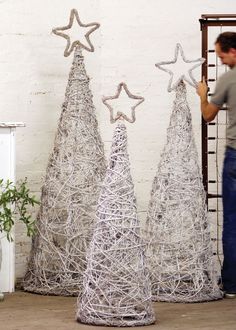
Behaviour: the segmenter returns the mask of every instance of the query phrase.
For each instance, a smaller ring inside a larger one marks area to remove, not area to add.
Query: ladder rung
[[[216,183],[218,181],[214,180],[209,180],[208,183]]]
[[[215,140],[217,138],[215,137],[209,137],[206,139],[211,140]]]
[[[207,194],[207,197],[210,198],[220,198],[223,196],[219,194]]]
[[[210,78],[209,80],[208,78],[208,82],[215,82],[217,80],[215,79]]]
[[[208,209],[208,212],[217,212],[217,210],[215,209]]]
[[[210,53],[214,53],[216,51],[213,49],[209,49],[208,52]]]
[[[214,151],[208,151],[208,154],[216,154],[216,152]]]
[[[209,122],[208,125],[213,126],[211,125],[216,125],[216,123],[214,122]]]
[[[208,67],[216,67],[216,65],[214,64],[208,64]]]

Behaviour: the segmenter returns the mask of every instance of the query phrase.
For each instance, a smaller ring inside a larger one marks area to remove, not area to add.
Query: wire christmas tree
[[[91,92],[89,86],[89,79],[86,73],[81,48],[86,48],[76,40],[70,47],[70,38],[64,56],[68,56],[75,48],[73,63],[70,72],[64,102],[62,106],[62,111],[52,153],[47,167],[45,181],[42,188],[41,205],[37,220],[38,233],[33,242],[28,269],[24,281],[24,290],[45,294],[64,295],[77,295],[81,285],[83,273],[86,267],[86,252],[93,232],[95,213],[101,183],[104,177],[106,167],[103,146],[99,133]],[[71,10],[70,24],[66,28],[70,29],[75,16],[79,25],[84,26],[79,20],[77,10]],[[56,28],[54,32],[61,35],[58,31],[65,28]],[[86,26],[99,26],[96,22]]]
[[[174,84],[172,84],[174,75],[170,70],[163,69],[163,65],[176,62],[179,52],[186,63],[196,62],[198,63],[195,67],[201,64],[204,60],[186,61],[181,47],[178,43],[176,50],[175,59],[169,62],[162,62],[155,65],[171,75],[168,90],[176,90],[176,96],[167,133],[167,142],[162,153],[156,176],[153,183],[147,218],[147,231],[149,235],[148,259],[151,279],[153,300],[175,302],[190,302],[207,301],[221,298],[221,293],[217,285],[217,280],[212,261],[212,250],[205,198],[205,194],[198,162],[198,155],[193,135],[191,114],[186,98],[186,87],[183,81],[192,80],[192,86],[196,83],[191,74],[193,68],[189,70],[189,77],[183,76]]]
[[[155,318],[151,303],[151,294],[146,266],[145,267],[144,245],[140,235],[140,228],[137,216],[136,204],[127,148],[127,133],[125,123],[118,123],[113,136],[110,159],[101,191],[96,214],[97,221],[87,258],[87,268],[84,278],[82,295],[78,301],[77,320],[83,323],[112,326],[127,326],[146,325],[154,322]],[[116,96],[104,98],[104,102],[111,111],[111,123],[120,118],[124,118],[130,122],[135,121],[134,112],[137,105],[145,99],[131,94],[124,83],[120,83]],[[122,88],[124,88],[129,97],[140,100],[132,109],[132,120],[123,113],[119,112],[114,120],[112,107],[106,101],[119,97]]]

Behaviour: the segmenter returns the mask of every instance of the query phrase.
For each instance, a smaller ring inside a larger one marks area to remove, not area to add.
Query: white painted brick
[[[51,151],[63,100],[72,58],[63,58],[65,40],[50,34],[53,27],[67,25],[70,8],[78,8],[83,23],[97,21],[101,22],[101,28],[91,37],[96,49],[95,53],[85,53],[85,61],[88,74],[91,78],[90,85],[92,90],[102,137],[105,142],[106,155],[109,153],[114,125],[109,124],[109,115],[101,100],[102,95],[111,95],[115,93],[118,82],[126,81],[131,92],[145,97],[145,101],[137,111],[137,122],[133,125],[127,124],[129,139],[128,144],[132,172],[137,196],[139,216],[144,226],[152,182],[166,138],[166,130],[168,126],[174,95],[167,92],[168,75],[154,67],[156,62],[173,58],[175,43],[180,42],[185,50],[186,58],[193,59],[200,56],[201,37],[198,19],[204,13],[227,13],[235,8],[235,0],[222,1],[218,0],[213,1],[209,0],[200,1],[188,0],[171,1],[149,0],[86,0],[69,0],[65,1],[51,0],[34,0],[33,6],[31,0],[7,1],[0,1],[0,41],[2,46],[0,54],[0,87],[1,91],[0,104],[1,121],[24,121],[27,127],[18,129],[16,150],[17,156],[17,179],[27,176],[32,190],[39,197],[48,158]],[[19,278],[24,275],[31,242],[26,236],[22,225],[16,225],[16,274]],[[191,86],[188,90],[188,100],[192,113],[196,143],[200,153],[200,119],[199,100]],[[195,72],[196,79],[200,79],[200,70]]]

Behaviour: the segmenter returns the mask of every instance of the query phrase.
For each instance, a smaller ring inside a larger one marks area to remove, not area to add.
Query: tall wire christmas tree
[[[168,72],[171,76],[168,91],[175,90],[176,96],[167,133],[167,142],[162,153],[156,176],[153,183],[147,218],[147,230],[149,237],[148,259],[151,279],[153,300],[175,302],[190,302],[207,301],[221,298],[221,293],[217,285],[216,273],[214,269],[209,225],[207,215],[205,196],[200,169],[198,163],[198,156],[193,134],[191,113],[186,98],[186,88],[184,80],[195,86],[196,82],[192,75],[192,70],[203,63],[203,59],[189,61],[185,59],[181,46],[177,44],[175,59],[169,62],[162,62],[155,65],[161,69]],[[175,63],[180,52],[185,63],[197,62],[189,71],[189,76],[183,75],[173,84],[174,73],[162,67],[165,65]]]
[[[121,122],[116,126],[112,142],[111,152],[108,166],[99,199],[96,216],[97,221],[87,258],[88,262],[83,284],[82,296],[78,300],[77,320],[83,323],[113,326],[129,326],[146,325],[154,322],[155,318],[151,303],[151,294],[148,275],[145,262],[144,245],[140,235],[140,228],[137,216],[136,204],[127,148],[127,137],[126,126]],[[111,111],[111,123],[120,118],[124,118],[130,122],[134,122],[134,109],[145,99],[131,94],[124,83],[120,83],[116,96],[104,98],[104,102]],[[132,109],[132,120],[123,113],[119,112],[114,120],[112,109],[107,100],[118,98],[123,87],[129,97],[140,100]]]
[[[81,287],[82,276],[86,266],[86,252],[93,232],[95,213],[101,183],[104,177],[106,167],[103,144],[100,137],[91,92],[89,86],[89,79],[86,73],[81,48],[93,51],[93,47],[89,40],[89,34],[100,26],[96,23],[84,25],[80,22],[77,11],[73,9],[71,13],[69,26],[54,29],[53,32],[67,38],[66,57],[75,49],[74,58],[70,72],[64,102],[62,106],[62,111],[52,153],[47,167],[45,181],[42,188],[41,205],[37,220],[37,228],[38,232],[33,242],[28,269],[24,281],[24,290],[45,294],[64,295],[77,295]],[[86,38],[91,48],[89,49],[78,41],[71,43],[69,37],[59,31],[69,29],[73,25],[74,16],[80,26],[92,26]]]

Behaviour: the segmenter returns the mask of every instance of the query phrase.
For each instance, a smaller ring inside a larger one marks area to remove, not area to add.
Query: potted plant
[[[36,196],[31,196],[29,188],[27,186],[27,179],[23,180],[15,185],[10,181],[8,179],[5,183],[3,179],[0,179],[0,233],[6,234],[6,237],[9,242],[13,241],[12,230],[16,221],[21,221],[26,227],[27,232],[27,236],[32,236],[35,232],[35,222],[32,218],[31,211],[35,204],[39,204],[35,197]],[[0,268],[1,266],[1,241],[0,243]],[[4,296],[0,291],[0,300],[3,300]]]

